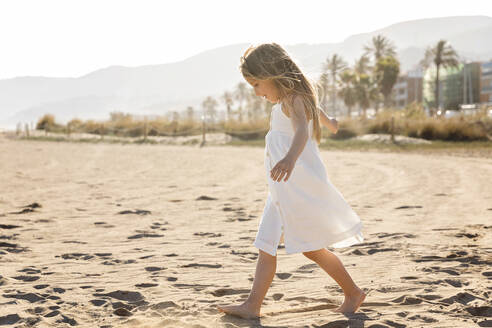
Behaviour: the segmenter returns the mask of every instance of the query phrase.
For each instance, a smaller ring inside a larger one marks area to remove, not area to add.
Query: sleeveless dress
[[[270,118],[270,128],[265,138],[265,166],[269,189],[268,195],[254,243],[254,246],[275,257],[278,245],[283,240],[286,252],[289,254],[316,250],[330,246],[336,248],[346,247],[363,241],[362,226],[360,219],[336,188],[329,181],[316,141],[313,137],[313,121],[309,119],[309,138],[302,152],[296,161],[295,166],[288,180],[274,181],[270,176],[270,171],[289,151],[295,133],[291,119],[282,112],[281,103],[273,106]]]

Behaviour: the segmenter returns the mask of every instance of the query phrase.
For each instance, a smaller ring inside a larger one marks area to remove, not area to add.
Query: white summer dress
[[[363,241],[362,226],[360,219],[336,188],[328,180],[326,170],[322,161],[316,140],[312,138],[313,132],[313,121],[309,120],[309,138],[302,152],[296,161],[295,166],[288,180],[274,181],[270,176],[270,171],[287,153],[291,146],[294,135],[294,129],[291,120],[282,112],[281,104],[275,104],[272,109],[270,120],[270,129],[265,137],[265,166],[269,189],[268,195],[254,243],[254,246],[275,257],[282,236],[287,254],[317,250],[330,246],[335,248],[346,247]]]

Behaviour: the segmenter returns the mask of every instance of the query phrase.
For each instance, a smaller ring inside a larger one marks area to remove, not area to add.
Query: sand
[[[217,312],[216,305],[236,304],[247,297],[254,274],[258,250],[252,246],[267,194],[262,148],[218,146],[200,147],[189,146],[100,144],[9,140],[0,136],[1,169],[0,174],[0,325],[9,324],[18,327],[417,327],[492,327],[492,159],[457,157],[447,155],[334,151],[321,151],[329,177],[363,220],[365,243],[334,250],[356,282],[368,295],[359,312],[347,315],[332,312],[343,300],[343,293],[334,280],[302,254],[287,255],[282,246],[279,250],[276,276],[264,302],[261,318],[252,320],[240,319]]]

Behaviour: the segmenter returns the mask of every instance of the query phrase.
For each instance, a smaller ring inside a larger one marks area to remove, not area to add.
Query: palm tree
[[[187,119],[190,123],[191,122],[194,120],[194,108],[192,106],[188,106],[186,109],[186,113]]]
[[[237,88],[234,94],[235,94],[235,98],[239,101],[238,114],[238,118],[239,122],[242,122],[242,118],[243,102],[247,99],[248,95],[248,91],[246,83],[242,82],[238,83]]]
[[[395,47],[391,41],[387,38],[382,35],[377,35],[372,38],[370,43],[364,46],[365,54],[373,56],[374,64],[373,75],[373,79],[378,85],[378,89],[382,89],[381,82],[376,71],[376,67],[377,63],[381,60],[381,58],[390,56],[392,57],[396,57]],[[378,110],[381,96],[377,95],[377,96],[374,100],[376,113]]]
[[[433,47],[428,47],[425,53],[424,58],[421,62],[421,64],[424,68],[428,68],[433,62],[436,68],[435,85],[435,110],[439,107],[440,102],[439,101],[439,74],[441,66],[445,68],[450,67],[456,67],[459,65],[458,56],[456,52],[450,44],[445,40],[441,40]],[[436,113],[432,112],[431,114],[433,115]]]
[[[250,89],[248,96],[246,108],[247,108],[247,113],[248,121],[250,122],[254,122],[258,120],[260,115],[261,115],[262,106],[264,101],[263,98],[256,96],[254,89]]]
[[[218,103],[213,97],[209,96],[202,102],[202,104],[205,115],[207,115],[211,118],[212,124],[214,124],[217,113],[216,106],[217,108]]]
[[[391,41],[382,35],[378,35],[373,37],[370,43],[364,46],[365,54],[373,54],[374,63],[376,63],[380,58],[388,56],[396,56],[395,47]]]
[[[233,103],[233,96],[230,92],[226,91],[225,91],[221,97],[221,99],[224,103],[226,105],[227,111],[226,110],[227,115],[226,120],[229,120],[230,118],[231,111],[231,107]]]
[[[331,78],[332,94],[332,114],[335,115],[336,109],[336,88],[338,80],[338,76],[343,70],[347,68],[347,64],[343,60],[338,54],[333,54],[331,58],[327,58],[326,62],[325,62],[323,71],[330,74]]]
[[[396,83],[400,70],[400,63],[395,57],[391,56],[387,56],[385,57],[381,57],[376,64],[375,73],[377,77],[377,82],[379,90],[384,98],[384,104],[385,108],[389,108],[393,87]]]
[[[320,75],[319,82],[319,87],[321,92],[318,93],[321,95],[321,99],[319,99],[321,107],[324,108],[328,107],[327,106],[327,93],[329,85],[328,76],[328,74],[327,73],[323,73]]]
[[[340,89],[338,94],[341,96],[347,108],[347,115],[350,119],[351,115],[351,109],[357,102],[356,94],[354,84],[356,79],[356,75],[351,70],[347,69],[341,73],[340,78],[339,84],[341,88]]]
[[[364,118],[367,118],[366,112],[370,105],[373,100],[377,99],[378,91],[377,86],[374,82],[369,76],[365,74],[357,75],[354,83],[355,87],[355,93],[357,101],[359,105],[363,112]]]
[[[354,72],[359,75],[364,74],[368,74],[368,73],[371,69],[370,63],[370,59],[368,55],[364,54],[359,59],[355,61],[354,66]]]

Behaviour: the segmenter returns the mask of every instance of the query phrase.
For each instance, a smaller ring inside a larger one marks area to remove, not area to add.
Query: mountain
[[[75,117],[83,119],[107,119],[111,111],[120,111],[138,114],[164,114],[170,111],[182,111],[188,106],[193,106],[198,110],[203,99],[208,96],[219,97],[225,90],[233,90],[236,84],[242,80],[238,68],[240,57],[249,44],[236,44],[206,51],[179,62],[157,65],[134,67],[113,66],[95,71],[77,78],[20,77],[0,80],[0,126],[12,128],[18,122],[33,122],[46,113],[53,113],[57,120],[63,123]],[[461,56],[469,60],[492,60],[492,43],[489,38],[492,33],[492,18],[485,16],[456,17],[434,18],[403,22],[370,32],[351,36],[340,43],[306,44],[284,45],[287,50],[307,74],[314,78],[319,76],[323,62],[334,53],[338,53],[351,65],[363,52],[363,46],[369,42],[373,36],[381,34],[393,41],[397,49],[402,71],[406,71],[415,67],[422,58],[426,48],[441,39],[447,39]]]

